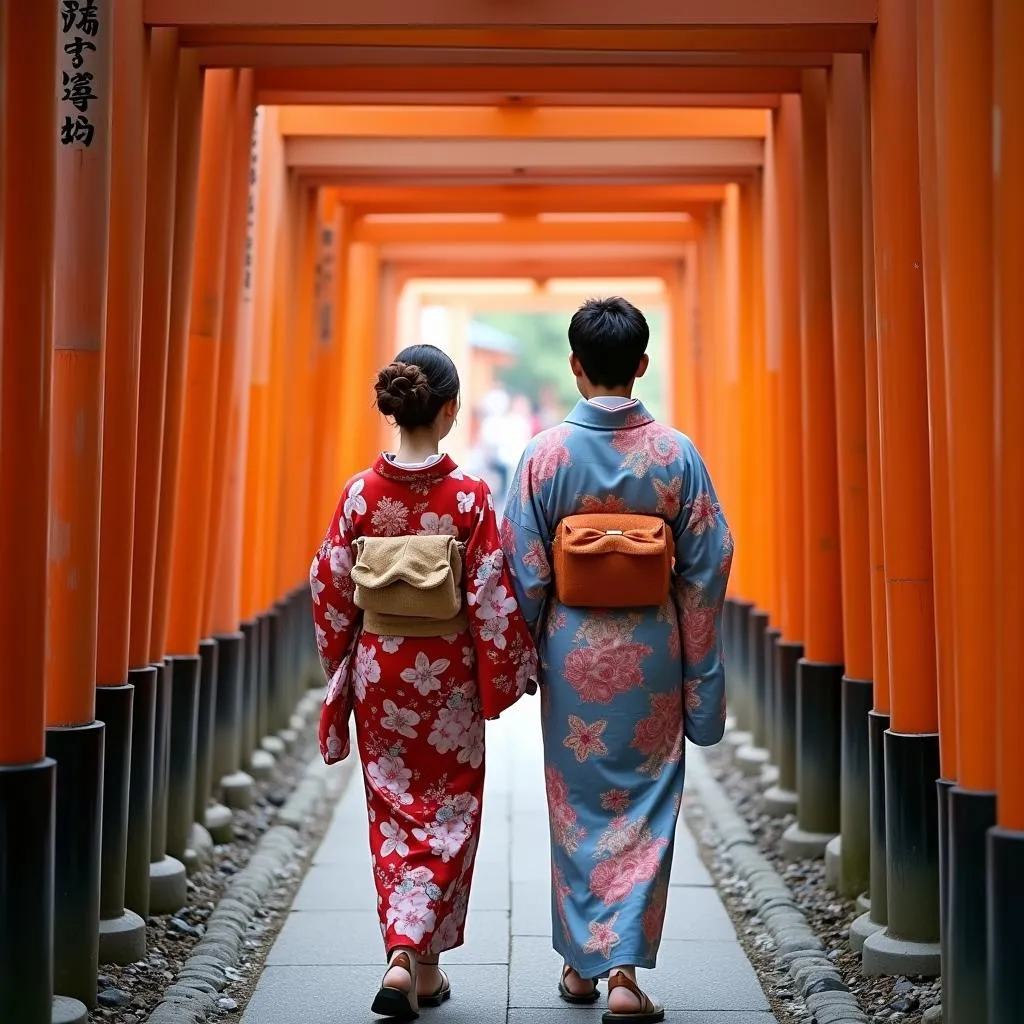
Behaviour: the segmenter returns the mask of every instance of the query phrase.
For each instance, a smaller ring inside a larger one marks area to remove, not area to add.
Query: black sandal
[[[419,1007],[438,1007],[451,998],[451,986],[448,978],[444,971],[438,968],[442,980],[438,988],[434,993],[419,997]]]
[[[640,1002],[639,1010],[624,1013],[607,1010],[602,1017],[603,1024],[624,1024],[628,1022],[632,1024],[659,1024],[665,1019],[665,1012],[664,1008],[652,1000],[626,975],[620,971],[616,971],[609,977],[608,986],[609,997],[613,990],[619,987],[627,988]]]
[[[387,1018],[404,1021],[413,1020],[419,1017],[419,1002],[416,995],[416,980],[409,955],[403,951],[395,955],[389,963],[387,971],[397,967],[408,972],[411,980],[411,991],[407,992],[382,984],[371,1005],[371,1012]]]
[[[598,1001],[600,995],[596,980],[592,982],[593,988],[591,992],[580,994],[572,992],[564,982],[570,972],[574,970],[570,965],[565,964],[558,986],[559,995],[562,1000],[573,1005],[590,1005]]]

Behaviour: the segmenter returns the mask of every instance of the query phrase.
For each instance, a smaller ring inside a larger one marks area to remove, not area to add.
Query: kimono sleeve
[[[351,691],[349,673],[350,654],[358,631],[361,613],[354,603],[354,586],[351,579],[353,557],[351,512],[361,499],[362,481],[357,479],[346,486],[322,544],[313,559],[310,569],[310,583],[316,644],[322,667],[329,684],[321,714],[320,733],[321,753],[328,764],[343,760],[349,753],[349,716],[351,712]]]
[[[494,719],[514,704],[527,690],[529,683],[537,677],[537,656],[527,622],[518,605],[500,542],[493,502],[487,485],[481,482],[476,493],[479,506],[476,523],[467,542],[465,559],[467,608],[477,668],[477,681],[483,715],[487,719]]]
[[[698,746],[711,746],[723,737],[726,709],[723,642],[721,634],[721,616],[733,555],[733,539],[706,467],[700,455],[690,442],[686,441],[682,457],[684,488],[680,514],[674,524],[676,567],[676,605],[683,645],[685,714],[685,735]]]
[[[501,529],[502,544],[512,579],[515,595],[533,637],[538,639],[552,578],[549,540],[532,490],[528,451],[522,459],[510,487]]]

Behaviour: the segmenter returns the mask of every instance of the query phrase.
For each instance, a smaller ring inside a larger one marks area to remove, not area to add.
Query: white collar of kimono
[[[631,400],[629,403],[612,408],[589,401],[581,399],[566,418],[566,422],[599,430],[618,430],[645,425],[653,421],[653,418],[640,400]]]
[[[435,465],[444,457],[444,453],[437,453],[429,457],[425,460],[417,462],[402,462],[397,459],[397,454],[390,452],[382,452],[384,458],[393,465],[399,468],[412,471],[420,469],[424,469]]]
[[[634,398],[628,397],[608,395],[609,396],[596,396],[588,400],[590,404],[609,411],[616,411],[624,408],[628,406],[635,406],[639,404],[638,400]]]

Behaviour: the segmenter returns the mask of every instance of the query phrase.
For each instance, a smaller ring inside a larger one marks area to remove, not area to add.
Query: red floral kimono
[[[317,645],[329,684],[320,724],[320,749],[328,765],[348,757],[349,715],[354,712],[368,808],[370,840],[382,933],[388,950],[403,945],[424,954],[439,953],[462,944],[482,807],[484,776],[484,720],[496,718],[522,695],[537,670],[536,655],[528,629],[515,600],[500,544],[492,500],[486,483],[463,472],[448,456],[420,469],[401,468],[382,455],[373,467],[349,480],[310,572]],[[465,544],[463,592],[471,626],[467,632],[443,637],[385,637],[362,632],[351,576],[354,541],[361,536],[396,536],[414,534],[450,534]]]

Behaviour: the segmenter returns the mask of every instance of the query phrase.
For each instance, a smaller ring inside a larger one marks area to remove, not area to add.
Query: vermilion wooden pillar
[[[182,449],[182,428],[185,398],[185,377],[193,271],[203,82],[195,52],[182,51],[179,60],[178,138],[176,168],[175,211],[163,447],[152,625],[150,635],[151,661],[165,663],[158,700],[156,771],[162,774],[163,806],[153,816],[163,819],[162,835],[164,850],[173,859],[163,866],[174,870],[174,862],[183,860],[189,823],[172,825],[172,814],[181,819],[184,789],[191,793],[191,784],[182,780],[194,771],[194,741],[176,739],[172,726],[176,684],[170,663],[164,661],[168,652],[168,629],[172,582],[172,547],[178,510],[179,471]],[[185,682],[182,674],[182,686],[194,690],[195,681]],[[175,783],[172,797],[172,771]]]
[[[153,676],[144,677],[140,693],[129,680],[129,646],[144,238],[147,101],[147,39],[140,0],[113,0],[111,29],[114,51],[112,97],[110,234],[107,290],[98,597],[97,678],[97,718],[106,725],[103,802],[103,846],[101,885],[100,962],[126,964],[142,960],[146,947],[145,920],[125,907],[125,890],[131,786],[133,734],[138,732],[141,745],[152,750]],[[137,813],[134,819],[133,849],[147,854],[151,824]],[[137,781],[136,802],[152,800],[141,791],[151,780],[151,769]],[[141,718],[139,730],[135,725],[136,708]]]
[[[805,653],[798,666],[797,821],[783,836],[783,851],[787,857],[819,856],[840,827],[840,740],[843,661],[843,643],[836,435],[836,418],[828,202],[825,71],[804,71],[802,105],[800,268],[803,437],[805,580]]]
[[[958,784],[948,793],[949,873],[944,1018],[954,1023],[987,1021],[987,926],[982,909],[986,904],[986,831],[996,820],[996,702],[977,697],[992,684],[997,621],[990,605],[998,558],[995,537],[996,462],[992,411],[995,380],[993,241],[992,3],[987,0],[965,5],[934,0],[935,135],[949,467],[953,629],[958,740]]]
[[[1010,1024],[1024,1018],[1024,993],[1020,985],[1020,924],[1024,910],[1024,684],[1021,673],[1024,649],[1020,624],[1024,616],[1024,548],[1020,531],[1020,510],[1024,502],[1024,453],[1019,440],[1024,436],[1024,345],[1024,289],[1024,196],[1019,185],[1024,174],[1024,66],[1019,58],[1024,49],[1024,7],[1012,0],[994,0],[994,115],[998,120],[999,145],[994,160],[996,359],[996,544],[998,552],[995,592],[998,596],[996,649],[998,826],[988,833],[988,995],[990,1024]]]
[[[185,397],[173,540],[167,644],[172,666],[171,765],[169,788],[168,848],[173,856],[198,856],[191,839],[205,847],[209,839],[190,827],[203,824],[205,800],[196,793],[204,788],[202,771],[209,769],[200,756],[209,749],[201,746],[216,690],[214,645],[202,637],[202,600],[209,535],[214,440],[213,436],[223,312],[229,174],[225,173],[231,157],[232,118],[237,72],[207,69],[204,84],[194,256],[185,380]]]
[[[95,718],[103,400],[103,372],[109,226],[111,74],[113,39],[113,3],[99,2],[93,11],[62,12],[58,50],[57,102],[58,106],[57,254],[54,315],[53,416],[49,564],[48,568],[47,751],[58,763],[54,982],[58,991],[95,1007],[97,990],[104,735],[104,725]]]
[[[873,201],[870,120],[870,89],[864,96],[866,112],[863,125],[861,152],[862,178],[862,197],[863,319],[865,335],[865,356],[868,518],[871,608],[873,691],[868,727],[870,880],[868,893],[857,901],[865,912],[850,926],[850,946],[859,952],[866,936],[884,927],[887,920],[887,882],[884,738],[890,719],[886,586],[883,533],[879,407],[879,391],[874,258]],[[866,63],[864,69],[865,87],[869,84]]]
[[[842,719],[840,802],[841,836],[830,845],[825,858],[831,879],[843,895],[856,896],[868,887],[870,863],[869,814],[868,717],[872,704],[872,642],[870,576],[862,238],[863,204],[861,155],[865,126],[863,57],[836,54],[828,79],[828,155],[832,301],[842,579],[843,638],[845,673],[842,683]]]
[[[804,653],[805,618],[804,565],[804,494],[800,308],[800,163],[802,128],[799,96],[783,96],[778,109],[772,112],[774,175],[777,210],[776,248],[773,260],[777,275],[779,351],[779,421],[778,430],[779,500],[777,510],[780,532],[780,627],[783,632],[775,651],[775,719],[774,759],[779,769],[779,783],[765,792],[763,804],[767,813],[780,817],[797,810],[796,732],[797,712],[797,665]]]
[[[211,776],[213,789],[229,808],[249,807],[254,797],[253,779],[242,768],[247,671],[246,637],[241,630],[241,575],[247,432],[252,341],[251,290],[245,279],[251,268],[251,255],[247,253],[251,223],[250,202],[255,198],[250,188],[254,149],[253,71],[242,70],[235,102],[222,356],[218,382],[211,520],[204,608],[204,633],[217,641],[217,693]],[[221,825],[206,816],[215,840],[227,839],[232,819],[218,808]]]
[[[958,750],[953,619],[952,558],[950,527],[950,479],[943,334],[942,294],[936,164],[935,60],[934,0],[918,0],[917,58],[919,147],[921,176],[920,187],[928,381],[932,533],[939,721],[940,775],[937,784],[939,839],[941,944],[944,964],[948,964],[949,891],[948,796],[958,777]],[[950,1004],[949,983],[953,972],[944,968],[942,976],[945,1003]]]
[[[198,135],[193,126],[197,93],[194,77],[180,80],[177,29],[157,29],[150,34],[149,109],[139,399],[129,650],[130,675],[138,696],[151,694],[152,739],[147,731],[133,730],[132,788],[149,766],[152,800],[134,803],[129,816],[150,820],[148,845],[142,850],[129,843],[125,904],[145,919],[150,913],[171,913],[183,906],[188,891],[182,862],[166,856],[167,791],[170,690],[163,660],[163,611],[157,641],[157,593],[162,609],[167,588],[166,573],[157,576],[158,533],[163,528],[169,536],[173,506],[163,506],[164,433],[181,420],[177,411],[168,407],[168,384],[181,344],[170,345],[173,264],[176,239],[176,210],[182,210],[182,229],[187,209],[176,196],[179,160],[194,167]],[[183,119],[179,119],[179,94],[184,85],[187,89]],[[185,171],[188,181],[194,186],[194,171]]]
[[[898,0],[884,0],[871,54],[871,118],[881,457],[891,705],[890,729],[885,736],[885,763],[888,927],[868,937],[863,944],[863,968],[866,973],[937,974],[939,969],[938,859],[935,781],[938,775],[938,758],[928,461],[928,425],[917,132],[916,63],[916,10]]]
[[[0,494],[19,498],[0,502],[0,647],[4,651],[5,670],[0,679],[0,807],[7,825],[0,836],[0,869],[5,895],[0,927],[0,1004],[11,1018],[30,1024],[50,1024],[53,1010],[55,762],[45,756],[45,681],[47,594],[44,568],[48,558],[55,217],[58,122],[55,99],[59,14],[55,4],[0,3],[0,91],[0,146],[3,152],[0,193],[3,260],[0,293]],[[84,1005],[62,1005],[70,1017],[85,1018]]]

